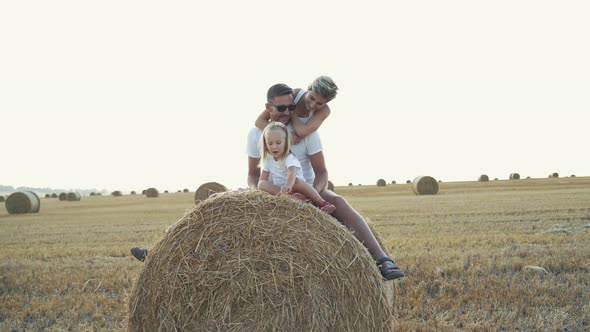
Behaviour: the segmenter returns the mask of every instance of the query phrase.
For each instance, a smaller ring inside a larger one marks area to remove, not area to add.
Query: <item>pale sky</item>
[[[333,112],[320,129],[330,180],[337,185],[375,184],[378,179],[401,182],[425,174],[444,181],[476,180],[481,173],[502,179],[517,171],[521,176],[544,177],[550,174],[590,176],[590,1],[371,1],[359,2],[304,0],[288,4],[275,1],[56,1],[0,1],[0,185],[138,191],[152,186],[162,190],[195,189],[204,182],[216,181],[230,188],[246,187],[247,159],[245,151],[247,133],[264,106],[267,87],[280,82],[304,89],[318,75],[330,75],[340,88],[338,97],[330,103]]]

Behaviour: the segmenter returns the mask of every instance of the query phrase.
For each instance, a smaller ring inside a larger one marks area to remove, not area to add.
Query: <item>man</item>
[[[368,249],[380,268],[383,277],[388,280],[404,277],[402,270],[386,255],[363,218],[344,198],[327,189],[328,176],[319,135],[316,131],[307,136],[298,144],[292,146],[291,151],[300,161],[305,179],[316,189],[325,200],[336,206],[336,211],[332,214],[336,219],[347,227]],[[290,113],[294,108],[293,90],[285,84],[277,84],[268,89],[267,96],[267,102],[264,109],[270,114],[270,121],[278,121],[289,125],[290,130],[292,130],[290,123]],[[248,175],[247,179],[249,188],[254,190],[258,188],[260,176],[260,170],[258,166],[260,162],[259,142],[262,131],[257,128],[252,128],[248,135]]]

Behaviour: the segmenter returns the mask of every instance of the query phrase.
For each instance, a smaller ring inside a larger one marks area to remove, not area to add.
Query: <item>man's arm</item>
[[[319,194],[327,187],[328,179],[328,174],[323,153],[322,151],[310,156],[310,161],[315,174],[315,178],[313,186]]]
[[[253,190],[256,190],[258,186],[259,178],[260,180],[260,168],[258,167],[260,159],[258,158],[248,157],[248,175],[247,179],[248,187]]]

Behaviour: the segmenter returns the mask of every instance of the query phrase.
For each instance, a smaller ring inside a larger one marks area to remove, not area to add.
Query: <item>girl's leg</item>
[[[260,181],[258,185],[258,189],[275,195],[280,193],[281,191],[281,187],[273,184],[272,182],[268,181]]]
[[[299,192],[303,194],[313,201],[316,205],[319,205],[320,203],[325,201],[315,189],[310,185],[306,182],[297,178],[294,185],[293,186],[292,191],[294,191]]]

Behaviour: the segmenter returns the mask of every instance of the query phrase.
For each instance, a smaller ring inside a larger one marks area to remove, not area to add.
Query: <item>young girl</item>
[[[293,136],[293,144],[298,144],[300,141],[311,133],[319,129],[324,120],[329,116],[331,111],[327,103],[336,97],[338,88],[332,79],[327,76],[320,76],[313,81],[309,86],[307,90],[299,89],[294,89],[294,104],[295,108],[291,114],[291,122],[294,131]],[[263,131],[270,119],[270,115],[265,109],[256,121],[254,125]]]
[[[310,198],[315,205],[321,210],[329,214],[333,213],[337,209],[334,205],[324,200],[314,188],[305,181],[300,163],[296,157],[290,152],[291,142],[291,138],[286,125],[280,122],[272,122],[265,127],[261,139],[261,158],[262,170],[258,186],[258,189],[274,194],[285,193],[291,194],[298,199],[305,199],[303,195]],[[272,182],[268,181],[272,175]]]

